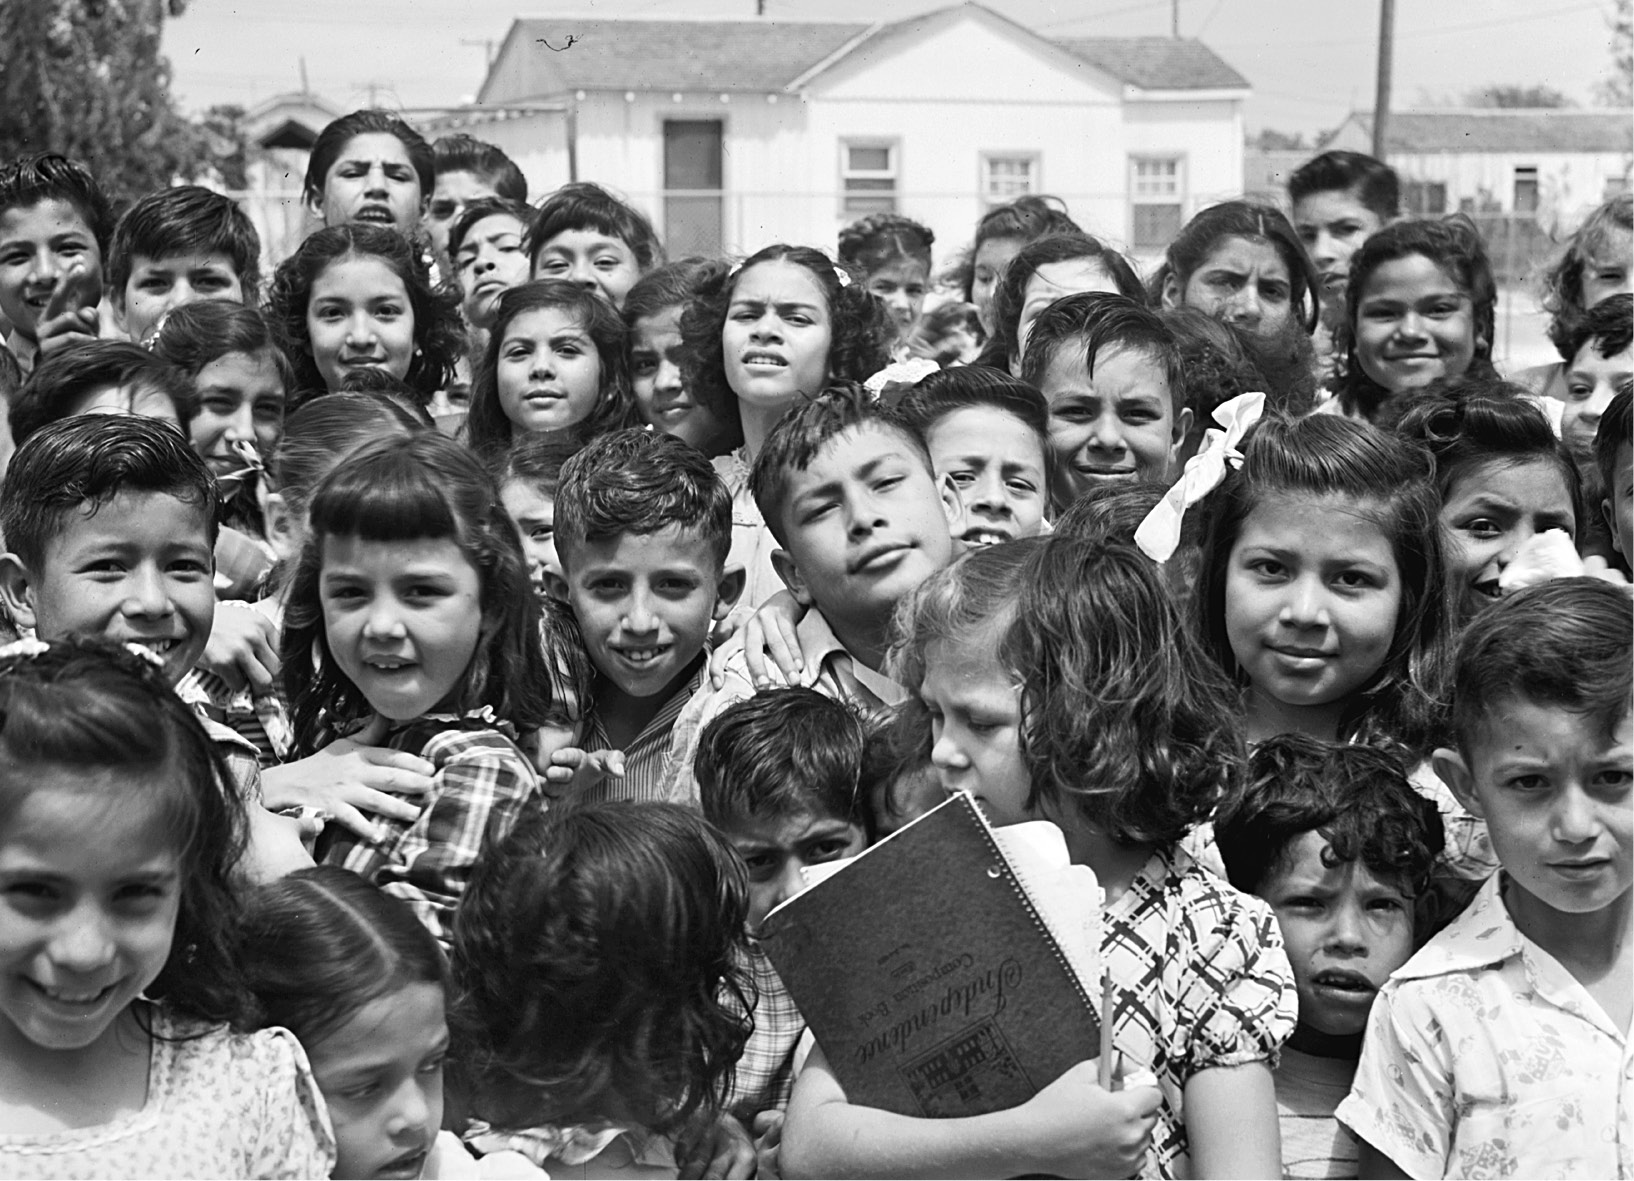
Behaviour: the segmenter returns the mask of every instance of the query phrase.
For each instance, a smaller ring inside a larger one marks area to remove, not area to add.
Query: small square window
[[[983,199],[989,205],[1007,204],[1020,197],[1037,193],[1041,188],[1039,177],[1039,157],[1035,154],[995,154],[983,154],[981,182]]]
[[[863,141],[841,141],[841,214],[852,218],[872,213],[893,212],[897,211],[898,175],[898,148],[895,142]]]
[[[1535,213],[1539,206],[1539,184],[1538,169],[1534,167],[1516,167],[1514,171],[1514,213]]]
[[[1178,234],[1184,222],[1185,174],[1183,157],[1130,157],[1129,188],[1131,211],[1130,245],[1137,251],[1152,252],[1164,250]]]

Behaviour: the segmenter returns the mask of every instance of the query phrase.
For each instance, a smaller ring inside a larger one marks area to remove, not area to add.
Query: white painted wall
[[[1630,158],[1620,153],[1526,153],[1447,153],[1391,154],[1388,161],[1404,179],[1447,184],[1449,212],[1458,210],[1461,198],[1480,199],[1483,193],[1505,212],[1514,212],[1514,178],[1517,167],[1532,167],[1538,170],[1541,211],[1546,222],[1553,220],[1569,227],[1581,220],[1582,216],[1605,199],[1608,183],[1628,176]]]

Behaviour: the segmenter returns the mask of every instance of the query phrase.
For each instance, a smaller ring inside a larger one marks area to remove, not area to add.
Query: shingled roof
[[[1476,152],[1634,152],[1634,132],[1627,112],[1562,109],[1482,109],[1391,112],[1387,127],[1387,151],[1391,153]],[[1349,116],[1365,133],[1371,135],[1372,117],[1358,112]]]
[[[1071,53],[1128,85],[1151,90],[1229,89],[1250,89],[1250,83],[1199,40],[1164,37],[1130,37],[1126,38],[1075,38],[1056,42]]]

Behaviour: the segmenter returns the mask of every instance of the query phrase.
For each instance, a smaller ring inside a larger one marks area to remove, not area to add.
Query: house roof
[[[1627,112],[1562,109],[1478,109],[1391,112],[1387,126],[1387,153],[1482,152],[1634,152],[1634,135]],[[1346,122],[1353,122],[1366,134],[1371,134],[1373,116],[1354,111]]]
[[[507,37],[502,55],[513,46],[543,44],[556,51],[549,62],[553,79],[562,90],[712,91],[780,91],[844,57],[863,44],[874,46],[933,16],[967,7],[998,15],[973,0],[894,22],[873,24],[758,18],[708,20],[561,16],[516,18]],[[1249,89],[1248,81],[1197,40],[1154,37],[1050,40],[1002,17],[1021,33],[1069,53],[1127,85],[1143,89]]]

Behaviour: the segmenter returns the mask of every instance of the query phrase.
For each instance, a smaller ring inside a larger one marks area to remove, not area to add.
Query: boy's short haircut
[[[199,509],[207,524],[209,544],[215,546],[219,496],[213,475],[186,438],[168,423],[140,416],[82,415],[44,426],[16,451],[0,488],[0,536],[27,568],[37,572],[65,517],[81,513],[87,504],[98,510],[113,497],[128,492],[168,494]]]
[[[1352,151],[1335,150],[1322,153],[1305,163],[1292,174],[1288,183],[1290,199],[1295,204],[1312,194],[1333,191],[1354,192],[1358,200],[1384,222],[1394,220],[1400,213],[1400,182],[1395,170],[1372,156]]]
[[[95,389],[111,386],[131,386],[165,395],[174,405],[182,431],[186,432],[197,411],[197,396],[192,382],[182,370],[139,346],[123,341],[93,341],[44,356],[10,405],[9,419],[14,442],[19,448],[30,436],[48,424],[75,415],[77,404]]]
[[[1609,359],[1629,350],[1634,341],[1634,295],[1625,292],[1608,297],[1587,310],[1569,337],[1569,355],[1566,360],[1568,367],[1586,345],[1594,342],[1594,351],[1604,358]]]
[[[480,221],[496,215],[510,215],[519,222],[521,236],[525,237],[528,226],[534,215],[534,210],[524,202],[503,197],[483,197],[469,202],[451,227],[448,238],[447,252],[451,260],[457,254],[467,236]]]
[[[613,540],[627,534],[650,535],[673,525],[700,534],[723,569],[731,543],[731,494],[705,454],[675,437],[638,428],[627,428],[596,438],[562,465],[554,508],[555,536],[564,564],[570,564],[572,551],[588,543]]]
[[[258,306],[260,291],[260,238],[253,224],[235,200],[197,185],[184,185],[146,195],[130,207],[118,221],[104,261],[105,285],[121,304],[138,256],[157,261],[178,256],[218,254],[226,257],[238,277],[246,306]]]
[[[659,237],[646,216],[599,185],[589,182],[571,182],[560,187],[541,205],[527,235],[527,246],[531,264],[537,264],[539,253],[551,239],[564,232],[593,229],[624,242],[634,255],[639,270],[644,272],[664,263],[664,253]]]
[[[1021,379],[1041,388],[1044,376],[1062,349],[1084,347],[1088,372],[1093,375],[1096,358],[1106,349],[1129,349],[1147,356],[1164,371],[1170,390],[1172,410],[1176,415],[1183,406],[1185,391],[1179,348],[1173,332],[1157,312],[1128,297],[1112,293],[1094,292],[1069,295],[1053,302],[1033,321],[1022,361]]]
[[[804,814],[837,818],[869,832],[871,819],[867,793],[860,788],[868,731],[860,715],[851,707],[804,686],[767,690],[734,704],[708,723],[700,738],[694,764],[704,818],[726,833],[746,820],[790,818]]]
[[[74,207],[86,224],[96,242],[102,258],[107,258],[115,220],[108,199],[89,170],[82,164],[55,153],[45,153],[16,159],[0,168],[0,213],[15,209],[32,207],[46,200],[59,200]]]
[[[1257,895],[1270,878],[1288,868],[1288,849],[1302,835],[1316,830],[1327,843],[1322,862],[1329,867],[1358,860],[1379,879],[1416,898],[1427,890],[1435,861],[1444,844],[1444,826],[1435,804],[1412,787],[1401,759],[1386,749],[1354,744],[1331,744],[1298,734],[1284,734],[1258,744],[1250,755],[1245,780],[1221,805],[1214,822],[1215,840],[1233,887]]]
[[[1452,722],[1461,754],[1471,762],[1486,718],[1504,703],[1520,702],[1582,714],[1609,732],[1629,713],[1634,686],[1634,622],[1627,590],[1589,576],[1555,580],[1506,597],[1477,615],[1463,633],[1456,652],[1452,689]]]
[[[496,146],[468,135],[458,133],[437,138],[432,144],[434,175],[464,171],[479,177],[492,186],[499,197],[511,201],[522,203],[527,202],[527,182],[520,169],[506,153]]]
[[[935,470],[924,437],[902,413],[875,401],[859,382],[837,382],[786,412],[765,439],[751,470],[748,487],[768,527],[780,545],[787,546],[787,532],[781,517],[791,473],[805,471],[833,438],[870,424],[895,433],[909,443],[930,474]]]
[[[559,439],[549,432],[521,432],[501,455],[493,470],[496,487],[502,488],[511,481],[518,481],[553,501],[557,495],[564,465],[582,448],[578,442]]]
[[[1615,485],[1615,478],[1619,465],[1619,457],[1624,450],[1634,447],[1634,425],[1631,421],[1631,403],[1634,399],[1634,378],[1625,378],[1600,419],[1594,443],[1596,463],[1604,488],[1610,491]]]
[[[1033,385],[998,370],[983,366],[963,365],[938,370],[924,377],[897,404],[898,412],[923,436],[927,436],[931,427],[953,412],[970,407],[990,407],[1012,415],[1031,429],[1038,437],[1047,465],[1053,453],[1049,440],[1049,405],[1043,394]]]
[[[718,282],[730,272],[732,266],[723,259],[690,256],[659,267],[642,276],[626,294],[622,310],[626,325],[633,329],[637,321],[660,314],[668,309],[689,303],[702,287]]]

